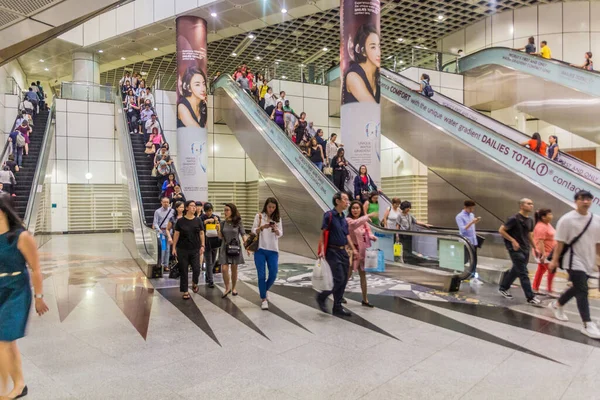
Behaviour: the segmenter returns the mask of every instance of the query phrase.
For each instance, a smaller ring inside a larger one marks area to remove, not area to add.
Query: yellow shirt
[[[550,48],[546,45],[547,46],[542,47],[540,51],[541,58],[542,57],[546,59],[551,59],[552,55]]]

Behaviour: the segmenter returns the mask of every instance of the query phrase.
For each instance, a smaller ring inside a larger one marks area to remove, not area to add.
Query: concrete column
[[[97,55],[93,53],[83,52],[74,52],[72,55],[72,82],[82,83],[99,84],[100,82],[99,60]]]

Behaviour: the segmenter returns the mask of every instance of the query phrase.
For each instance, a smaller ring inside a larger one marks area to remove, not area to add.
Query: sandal
[[[182,298],[185,300],[189,300],[191,298],[188,292],[187,292],[185,293],[184,293]]]
[[[229,290],[225,292],[222,296],[222,298],[226,298],[231,292],[231,290]]]
[[[193,284],[192,289],[194,293],[198,293],[199,289],[199,286],[195,284]]]
[[[238,296],[239,293],[236,291],[231,293],[233,294],[231,295],[235,296]]]

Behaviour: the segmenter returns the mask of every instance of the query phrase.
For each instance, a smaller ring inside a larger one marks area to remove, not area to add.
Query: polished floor
[[[240,268],[239,296],[221,299],[222,285],[212,290],[204,287],[188,301],[182,301],[176,282],[168,279],[148,280],[141,273],[122,244],[120,234],[55,236],[41,248],[46,300],[52,311],[40,318],[32,314],[27,337],[19,342],[31,399],[463,399],[595,399],[600,391],[600,343],[581,336],[577,312],[572,304],[567,311],[572,322],[562,323],[553,320],[545,309],[526,306],[518,288],[512,289],[516,297],[512,302],[497,297],[491,284],[473,290],[467,286],[457,295],[441,293],[393,279],[369,275],[370,300],[377,308],[361,307],[358,277],[349,284],[348,307],[355,316],[342,319],[318,312],[310,284],[311,260],[291,255],[281,256],[281,274],[272,291],[270,311],[261,311],[252,263]],[[592,300],[592,316],[600,317],[600,301]]]

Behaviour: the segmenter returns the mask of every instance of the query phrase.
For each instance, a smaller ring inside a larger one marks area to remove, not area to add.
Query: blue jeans
[[[18,147],[16,143],[13,143],[13,153],[15,157],[15,161],[16,161],[18,166],[21,167],[22,167],[23,152],[24,148],[25,147]]]
[[[161,265],[164,266],[168,266],[169,264],[170,252],[170,246],[167,239],[166,235],[163,233],[160,234],[161,248]]]
[[[266,299],[267,292],[273,284],[276,279],[278,271],[278,252],[267,250],[260,248],[254,254],[254,260],[257,271],[259,291],[261,299]],[[267,266],[269,274],[268,279],[266,277],[266,270],[265,265]]]
[[[314,163],[318,169],[322,171],[323,167],[323,162],[314,162]]]

